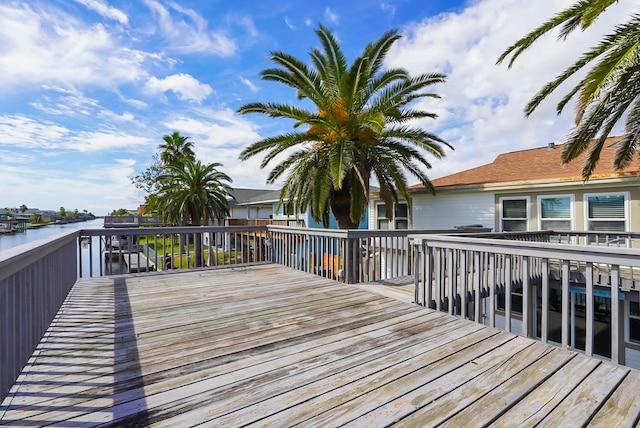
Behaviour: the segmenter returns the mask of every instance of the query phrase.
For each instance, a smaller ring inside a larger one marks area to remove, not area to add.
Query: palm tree
[[[178,132],[173,132],[172,134],[164,135],[163,138],[164,143],[159,145],[161,162],[166,166],[182,159],[186,159],[195,160],[194,143],[189,141],[189,137],[183,136]]]
[[[428,86],[445,81],[444,74],[434,73],[412,76],[404,69],[382,70],[382,63],[389,49],[400,36],[396,30],[386,32],[376,41],[367,45],[361,55],[349,66],[338,42],[330,30],[321,25],[316,32],[323,49],[312,49],[310,55],[313,65],[309,66],[291,55],[281,52],[271,52],[270,59],[278,66],[261,72],[262,79],[281,83],[296,90],[298,99],[310,100],[313,110],[287,104],[255,102],[241,107],[239,113],[260,113],[271,117],[294,119],[294,131],[255,142],[243,150],[239,159],[244,160],[261,153],[265,154],[261,167],[265,167],[280,155],[285,157],[269,173],[267,182],[271,184],[286,175],[279,201],[299,213],[309,209],[314,220],[328,225],[329,211],[333,213],[341,229],[356,228],[366,212],[371,177],[375,177],[380,187],[380,195],[386,204],[388,217],[393,216],[393,202],[402,197],[411,203],[405,171],[414,176],[429,190],[433,188],[424,170],[432,167],[419,150],[424,150],[437,158],[445,156],[441,143],[451,147],[436,135],[408,124],[414,119],[435,118],[435,114],[406,107],[418,98],[438,96],[425,90]]]
[[[160,186],[158,192],[151,199],[161,218],[166,222],[181,225],[197,226],[208,224],[210,220],[223,218],[229,215],[228,197],[231,197],[231,178],[217,169],[221,164],[217,163],[203,164],[199,161],[184,158],[182,162],[167,165],[165,173],[159,177]],[[194,233],[195,266],[203,266],[203,254],[200,233]]]
[[[563,154],[563,162],[568,163],[587,150],[589,155],[581,173],[585,181],[591,175],[598,161],[606,139],[621,119],[626,116],[624,136],[617,148],[614,167],[620,170],[627,165],[639,148],[640,126],[640,15],[632,15],[628,21],[618,26],[595,46],[586,52],[572,65],[541,89],[531,100],[525,108],[525,116],[529,116],[539,104],[564,82],[592,62],[597,61],[587,73],[560,101],[557,106],[558,115],[577,94],[575,126],[568,138]],[[560,37],[565,38],[578,27],[584,30],[591,26],[600,14],[617,0],[581,0],[550,19],[510,46],[498,59],[498,64],[512,54],[508,65],[510,68],[519,55],[541,37],[561,25]]]

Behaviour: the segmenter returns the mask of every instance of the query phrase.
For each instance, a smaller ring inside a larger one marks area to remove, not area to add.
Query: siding
[[[416,195],[413,200],[412,223],[414,229],[449,229],[459,226],[474,224],[480,224],[485,227],[494,229],[495,216],[494,193],[461,194],[447,195],[439,194],[435,196],[427,195]]]

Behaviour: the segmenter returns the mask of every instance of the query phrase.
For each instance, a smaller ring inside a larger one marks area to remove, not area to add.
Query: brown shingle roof
[[[582,167],[587,154],[583,153],[580,157],[566,165],[562,165],[561,156],[565,145],[555,145],[554,149],[547,146],[539,148],[501,154],[490,164],[485,165],[436,179],[432,180],[433,185],[438,188],[465,185],[519,182],[531,182],[548,180],[569,181],[582,181],[581,174]],[[591,179],[623,176],[630,175],[640,175],[640,161],[636,155],[626,168],[620,171],[614,170],[613,165],[615,154],[615,143],[619,141],[622,137],[609,137],[606,142],[597,165]],[[421,184],[410,186],[414,189],[424,188]]]

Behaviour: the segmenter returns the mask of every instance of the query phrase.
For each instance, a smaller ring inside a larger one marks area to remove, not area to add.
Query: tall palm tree
[[[640,15],[632,15],[628,21],[616,27],[595,46],[586,52],[572,65],[541,89],[531,100],[525,108],[525,116],[529,116],[539,104],[563,83],[590,63],[594,63],[584,78],[573,87],[558,103],[556,111],[560,114],[569,101],[577,95],[575,126],[568,138],[563,155],[563,162],[569,162],[588,149],[589,155],[581,173],[585,181],[591,175],[598,161],[606,139],[621,119],[626,116],[624,136],[617,149],[613,167],[623,169],[638,151],[640,140]],[[519,40],[502,53],[497,62],[501,63],[510,55],[509,68],[518,56],[542,36],[560,26],[560,38],[565,38],[577,28],[586,29],[594,23],[598,16],[617,0],[581,0],[544,23]]]
[[[171,164],[178,160],[186,158],[186,159],[195,160],[194,143],[189,141],[189,137],[183,136],[178,132],[173,132],[172,134],[164,135],[163,138],[164,143],[159,145],[161,162],[165,165]]]
[[[296,90],[297,97],[311,102],[312,108],[269,102],[250,103],[240,108],[239,113],[260,113],[271,117],[294,119],[294,131],[255,142],[243,150],[239,159],[245,160],[261,153],[265,154],[261,167],[265,167],[280,155],[285,156],[269,173],[267,181],[271,184],[286,175],[279,201],[300,213],[310,208],[313,220],[327,224],[329,212],[333,213],[341,229],[356,228],[364,216],[369,196],[370,181],[373,176],[379,184],[381,197],[385,201],[389,218],[393,215],[393,203],[401,196],[411,203],[405,172],[409,172],[432,192],[433,188],[424,170],[432,167],[421,153],[420,148],[439,159],[445,155],[441,144],[451,147],[436,135],[409,124],[413,119],[436,118],[435,114],[406,107],[418,98],[439,96],[424,90],[431,85],[446,81],[443,74],[431,73],[411,77],[405,69],[382,69],[383,61],[389,49],[400,36],[396,30],[386,32],[378,40],[367,45],[361,55],[349,66],[341,47],[329,29],[321,25],[316,31],[323,48],[310,51],[312,67],[285,52],[271,52],[270,59],[278,66],[261,72],[262,79],[281,83]]]
[[[218,163],[203,164],[199,161],[184,158],[181,162],[168,165],[164,174],[159,177],[160,186],[158,192],[154,195],[152,208],[156,209],[163,220],[169,223],[180,225],[198,226],[208,224],[210,220],[223,218],[229,215],[228,197],[232,197],[230,193],[232,189],[229,185],[232,181],[230,177],[217,169],[222,165]],[[203,257],[200,233],[194,233],[195,265],[202,266]]]

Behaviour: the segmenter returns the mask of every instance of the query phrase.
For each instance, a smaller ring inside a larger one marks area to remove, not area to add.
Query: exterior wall
[[[640,232],[640,182],[634,181],[611,185],[599,184],[589,182],[576,186],[559,186],[555,188],[549,188],[541,189],[533,187],[519,191],[501,192],[495,192],[494,199],[495,222],[492,227],[497,231],[501,231],[500,216],[500,198],[528,197],[530,202],[529,211],[530,218],[529,225],[529,231],[539,231],[539,215],[538,196],[553,196],[562,195],[573,196],[573,230],[582,231],[587,230],[584,198],[586,194],[603,193],[618,193],[629,192],[628,211],[629,222],[627,232]]]
[[[477,193],[464,193],[452,194],[438,193],[434,196],[426,194],[418,194],[414,196],[411,217],[411,229],[420,230],[445,229],[451,229],[455,227],[480,223],[483,227],[494,228],[495,208],[493,193]],[[373,221],[375,226],[375,218]]]
[[[309,212],[298,214],[297,218],[304,221],[305,227],[314,228],[324,228],[323,224],[314,221],[311,216]],[[273,215],[273,219],[296,219],[296,215],[287,215],[283,214],[283,208],[281,207],[277,210],[278,203],[273,203],[272,210]],[[358,229],[362,229],[367,230],[369,223],[369,219],[370,217],[367,212],[364,219],[361,221]],[[337,221],[336,220],[332,213],[329,220],[329,229],[338,229]]]
[[[272,210],[270,206],[235,206],[230,208],[230,214],[229,218],[236,219],[251,219],[255,218],[260,219],[265,219],[269,218],[272,213]]]

